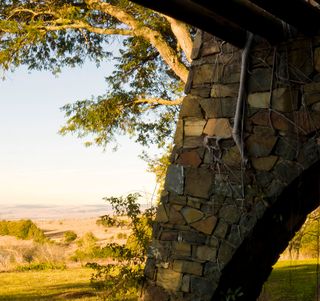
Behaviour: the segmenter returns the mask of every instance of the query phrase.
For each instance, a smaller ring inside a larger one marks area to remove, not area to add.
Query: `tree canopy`
[[[142,144],[154,143],[162,147],[171,135],[175,118],[183,93],[183,85],[187,78],[192,42],[192,31],[188,26],[171,18],[141,7],[126,0],[35,0],[31,1],[19,0],[0,0],[0,66],[4,71],[13,69],[21,65],[26,65],[29,69],[48,70],[58,74],[64,66],[80,66],[87,60],[93,61],[98,65],[109,58],[115,60],[115,68],[111,76],[106,77],[107,87],[106,93],[90,99],[78,100],[63,107],[67,120],[61,130],[62,134],[72,133],[80,137],[87,137],[91,139],[88,144],[94,143],[102,146],[115,141],[115,137],[120,134],[129,134]]]

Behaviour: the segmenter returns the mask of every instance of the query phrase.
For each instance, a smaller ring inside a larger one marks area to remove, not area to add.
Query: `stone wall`
[[[246,86],[247,90],[246,106],[243,118],[242,139],[248,161],[244,162],[232,137],[232,132],[240,79],[242,51],[205,33],[199,31],[195,39],[192,65],[186,89],[187,95],[182,104],[175,137],[175,144],[154,228],[152,244],[145,272],[148,279],[144,299],[156,301],[177,300],[222,300],[227,293],[239,294],[239,300],[255,300],[277,257],[303,222],[307,214],[319,204],[319,141],[320,117],[320,38],[309,38],[299,37],[275,47],[256,39],[251,49]]]

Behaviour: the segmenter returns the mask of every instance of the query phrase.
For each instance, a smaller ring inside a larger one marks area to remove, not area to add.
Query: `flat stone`
[[[297,157],[299,150],[299,141],[300,140],[295,137],[280,137],[276,145],[274,153],[284,159],[289,160],[293,160]]]
[[[207,301],[212,300],[212,296],[217,288],[218,284],[214,282],[203,277],[192,277],[191,280],[191,292],[197,296],[201,296],[198,298],[191,299],[194,301]]]
[[[188,151],[180,154],[178,159],[177,162],[179,164],[185,166],[191,166],[196,168],[197,167],[202,163],[202,161],[197,151]]]
[[[253,129],[253,133],[258,135],[269,136],[274,136],[275,134],[275,132],[273,128],[272,127],[262,126],[254,126]]]
[[[221,218],[225,221],[230,224],[233,224],[238,222],[240,218],[241,212],[240,213],[240,208],[236,208],[238,207],[234,205],[226,205],[221,208],[219,212],[219,218]]]
[[[192,261],[180,260],[174,260],[173,265],[173,270],[180,273],[185,273],[195,275],[202,275],[203,267],[201,263],[196,262]]]
[[[169,213],[169,220],[171,224],[176,225],[184,225],[185,223],[185,222],[181,213],[172,206],[171,207]]]
[[[185,193],[190,196],[204,198],[209,198],[210,195],[212,191],[214,180],[214,174],[211,170],[203,168],[186,168],[186,174]]]
[[[293,120],[296,126],[296,129],[304,134],[308,135],[309,134],[319,129],[320,129],[320,113],[318,112],[299,111],[297,112],[293,112]]]
[[[203,137],[201,136],[192,136],[188,137],[184,137],[183,142],[183,147],[186,148],[195,148],[202,147],[203,145]]]
[[[282,161],[277,164],[274,172],[277,176],[276,178],[280,180],[281,182],[285,183],[289,183],[291,182],[300,175],[302,171],[302,167],[298,164],[291,161],[289,161],[285,160],[287,161]]]
[[[240,166],[241,162],[241,155],[237,146],[232,146],[234,147],[229,148],[225,154],[223,155],[222,160],[224,163],[225,164],[230,167],[234,167],[236,168]]]
[[[314,67],[317,72],[320,72],[320,47],[319,47],[315,49],[314,52]]]
[[[299,93],[297,89],[285,88],[279,88],[274,90],[273,89],[272,98],[272,108],[277,111],[282,112],[291,112],[298,109],[298,93]]]
[[[177,231],[171,230],[166,230],[161,233],[160,240],[165,241],[176,241],[178,236],[178,235]]]
[[[312,105],[312,110],[315,111],[319,112],[320,110],[320,102],[316,103]]]
[[[215,98],[226,97],[237,97],[239,88],[239,84],[230,84],[226,85],[220,84],[216,84],[212,85],[211,93],[211,97]]]
[[[211,88],[210,84],[204,84],[206,85],[198,86],[195,88],[191,88],[190,94],[195,95],[193,96],[198,96],[202,98],[206,98],[210,97]]]
[[[206,120],[204,119],[193,118],[189,118],[184,120],[184,135],[187,136],[201,136],[205,125],[206,124]]]
[[[197,59],[199,57],[202,46],[203,38],[203,33],[202,31],[198,29],[196,33],[194,38],[192,50],[191,57],[192,60]]]
[[[318,94],[304,94],[303,96],[303,100],[304,104],[308,106],[313,104],[315,103],[319,103],[320,101],[320,93]]]
[[[156,284],[168,291],[178,291],[181,285],[182,279],[182,274],[176,271],[168,269],[159,268],[157,274]]]
[[[224,265],[228,263],[231,259],[233,255],[235,250],[234,249],[230,244],[226,242],[222,242],[219,250],[218,257],[219,262]]]
[[[197,259],[201,260],[202,261],[213,261],[216,259],[217,253],[217,249],[215,248],[210,247],[206,246],[198,246],[196,250],[196,255]]]
[[[215,227],[217,222],[217,218],[214,216],[210,216],[212,217],[208,217],[197,222],[192,223],[191,226],[197,230],[203,233],[208,234],[210,235]]]
[[[250,119],[254,124],[259,125],[273,127],[278,130],[286,131],[290,128],[291,124],[285,117],[273,112],[269,113],[266,109],[265,111],[260,111],[253,115]],[[270,120],[271,122],[273,124],[270,124]]]
[[[191,197],[189,195],[187,202],[188,206],[198,209],[200,209],[201,205],[202,204],[204,200],[199,198]]]
[[[190,207],[186,207],[182,209],[181,212],[186,221],[186,222],[190,224],[203,218],[204,214],[202,211]]]
[[[271,84],[272,72],[271,68],[259,68],[252,70],[252,74],[251,72],[248,83],[248,88],[249,94],[255,92],[260,92],[269,91],[270,89]]]
[[[190,275],[184,275],[182,280],[181,291],[187,293],[190,291]]]
[[[187,257],[191,256],[191,245],[187,243],[181,242],[176,242],[173,244],[174,254],[178,256]]]
[[[214,232],[214,236],[218,238],[224,239],[226,236],[229,229],[229,225],[225,222],[221,220],[219,220],[219,221],[216,228]]]
[[[165,207],[163,204],[160,204],[157,209],[157,212],[155,220],[156,221],[160,223],[165,223],[169,221]]]
[[[202,51],[201,54],[202,56],[206,56],[219,53],[221,52],[221,50],[218,43],[210,41],[211,42],[205,42],[203,45]]]
[[[304,81],[313,73],[314,67],[314,62],[312,58],[312,52],[311,54],[310,43],[309,46],[305,48],[300,48],[288,52],[288,62],[290,67],[289,70],[289,75],[291,80]]]
[[[191,244],[195,244],[200,245],[198,244],[203,244],[206,242],[207,238],[204,234],[194,231],[193,232],[187,231],[183,231],[185,232],[181,232],[181,237],[183,242],[186,242]]]
[[[252,134],[246,141],[246,146],[249,153],[252,157],[264,157],[269,156],[269,155],[272,151],[277,141],[277,137],[273,136],[264,136]]]
[[[262,171],[270,171],[274,166],[278,159],[278,157],[276,156],[267,156],[269,157],[252,158],[252,160],[251,161],[254,168],[254,169]]]
[[[201,84],[214,82],[217,76],[217,72],[212,64],[203,64],[205,65],[195,66],[192,68],[193,72],[193,85],[201,85]]]
[[[203,117],[200,106],[200,102],[201,98],[196,96],[191,95],[187,95],[183,100],[180,111],[179,116],[180,120],[181,119],[185,117],[195,117],[200,119],[204,118]]]
[[[314,82],[306,84],[303,87],[304,93],[307,94],[316,94],[320,93],[320,82]]]
[[[248,102],[251,107],[258,108],[269,108],[270,106],[270,93],[268,92],[260,92],[256,93],[250,93],[248,96]]]
[[[228,118],[219,118],[217,119],[210,119],[208,120],[203,132],[205,134],[214,137],[227,139],[232,137],[232,129]]]
[[[173,192],[182,195],[184,191],[184,171],[182,166],[171,164],[168,168],[165,183],[165,190]]]
[[[183,129],[184,125],[183,124],[183,120],[179,119],[177,122],[177,124],[174,139],[174,143],[177,148],[179,148],[183,146],[183,137],[184,137],[183,133]]]
[[[205,98],[200,100],[200,105],[204,111],[205,113],[205,117],[208,118],[229,118],[234,117],[236,108],[236,98],[228,97],[224,97],[226,98]]]

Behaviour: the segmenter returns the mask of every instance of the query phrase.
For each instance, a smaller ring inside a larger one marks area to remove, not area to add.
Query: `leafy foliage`
[[[14,236],[17,238],[26,240],[28,239],[32,239],[36,242],[43,243],[47,241],[49,241],[48,240],[44,234],[44,232],[40,229],[30,220],[9,221],[3,220],[4,221],[0,221],[0,235],[2,236],[7,235]]]
[[[59,73],[63,67],[81,66],[89,59],[98,65],[105,60],[113,59],[116,69],[106,79],[108,89],[105,94],[91,99],[79,100],[62,108],[67,118],[66,124],[61,128],[60,134],[72,133],[82,138],[89,137],[88,145],[93,143],[103,146],[115,141],[115,136],[126,134],[136,137],[136,140],[144,145],[154,143],[161,147],[169,141],[173,130],[173,126],[177,113],[177,103],[170,101],[182,96],[182,89],[189,65],[185,51],[181,46],[179,40],[191,40],[190,30],[184,26],[184,37],[179,37],[174,34],[171,23],[164,16],[125,0],[58,0],[29,1],[19,0],[0,0],[0,67],[5,71],[25,64],[31,70],[50,70],[54,73]]]
[[[107,300],[135,300],[137,296],[138,290],[143,280],[143,270],[145,263],[148,247],[151,240],[151,230],[152,222],[155,212],[155,208],[150,208],[143,212],[141,210],[138,202],[139,194],[129,194],[128,196],[116,198],[114,197],[104,199],[112,204],[115,216],[105,218],[105,216],[101,217],[104,220],[110,220],[112,225],[114,225],[113,220],[117,220],[119,217],[126,216],[129,220],[129,226],[133,230],[125,245],[121,245],[114,243],[107,244],[103,249],[114,261],[106,265],[101,265],[97,263],[88,263],[87,265],[95,270],[95,274],[93,275],[91,280],[94,287],[106,290]]]
[[[73,231],[66,231],[64,234],[64,242],[67,243],[73,242],[73,241],[77,239],[77,234]]]

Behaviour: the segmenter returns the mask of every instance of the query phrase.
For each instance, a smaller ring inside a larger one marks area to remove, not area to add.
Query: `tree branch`
[[[191,62],[191,55],[193,43],[188,27],[185,23],[182,22],[168,16],[164,15],[164,16],[170,24],[172,32],[173,32],[177,39],[178,43],[185,54],[186,58],[187,58],[188,62]]]
[[[183,99],[183,97],[173,100],[168,100],[160,98],[155,98],[139,99],[134,101],[134,103],[138,103],[136,104],[143,103],[157,105],[164,105],[168,106],[179,105],[182,103]]]
[[[129,13],[120,8],[110,4],[111,3],[102,2],[98,0],[85,0],[86,4],[93,9],[96,9],[101,11],[112,16],[117,19],[121,22],[131,27],[135,35],[143,38],[147,40],[150,44],[156,48],[163,59],[173,71],[183,82],[187,82],[188,72],[188,68],[182,63],[177,55],[176,51],[167,43],[165,39],[160,32],[150,28],[136,19]]]

